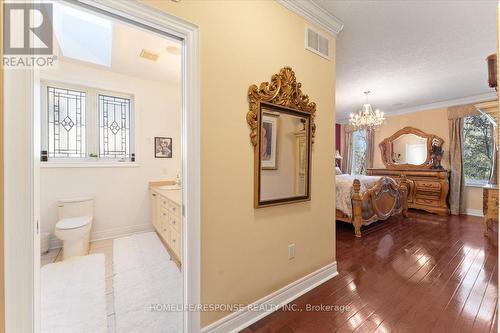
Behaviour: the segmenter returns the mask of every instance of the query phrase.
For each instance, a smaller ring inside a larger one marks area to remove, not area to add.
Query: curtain
[[[349,127],[348,125],[343,125],[342,128],[343,137],[342,142],[342,172],[345,174],[350,174],[351,172],[352,160],[352,131]]]
[[[497,131],[497,127],[492,125],[491,124],[492,129],[493,145],[493,155],[492,153],[493,162],[489,180],[489,184],[496,185],[498,184],[498,152]]]
[[[454,119],[461,119],[468,116],[474,116],[482,114],[477,110],[477,109],[475,105],[471,104],[466,104],[468,105],[462,105],[449,107],[448,110],[448,118],[449,120]]]
[[[375,145],[375,131],[373,130],[367,130],[366,133],[366,158],[365,162],[366,166],[365,169],[369,168],[373,168],[374,161]]]
[[[451,214],[456,215],[465,213],[464,183],[464,179],[462,157],[463,117],[456,117],[448,120],[449,124],[450,144],[450,167],[451,171],[450,180],[450,188],[449,197]]]

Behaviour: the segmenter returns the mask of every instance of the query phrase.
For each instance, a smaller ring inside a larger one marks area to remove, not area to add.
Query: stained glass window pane
[[[85,149],[85,101],[86,93],[80,91],[51,87],[47,87],[48,126],[48,151],[49,157],[56,158],[82,158],[86,156]]]
[[[100,157],[113,158],[130,158],[130,99],[104,95],[99,95],[99,141]]]

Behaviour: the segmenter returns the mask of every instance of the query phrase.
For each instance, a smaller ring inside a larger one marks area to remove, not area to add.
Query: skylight
[[[104,19],[100,17],[81,10],[75,9],[71,7],[55,3],[54,6],[54,30],[61,50],[64,57],[70,58],[91,63],[110,67],[112,54],[112,31],[113,26],[112,21]]]

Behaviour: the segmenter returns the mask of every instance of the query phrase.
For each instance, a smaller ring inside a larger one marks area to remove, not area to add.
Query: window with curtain
[[[493,162],[493,128],[487,116],[482,114],[478,115],[464,117],[462,154],[463,160],[463,169],[465,180],[465,185],[483,185],[488,183]]]
[[[360,130],[352,132],[352,157],[351,174],[358,175],[365,174],[366,168],[366,163],[367,141],[367,132],[363,130]]]

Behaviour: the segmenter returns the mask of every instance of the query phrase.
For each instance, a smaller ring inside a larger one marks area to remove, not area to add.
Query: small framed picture
[[[278,169],[277,162],[277,141],[278,123],[279,115],[274,114],[270,113],[263,113],[262,119],[261,138],[261,168],[263,169],[274,170]]]
[[[166,137],[155,137],[155,158],[172,158],[172,138]]]

